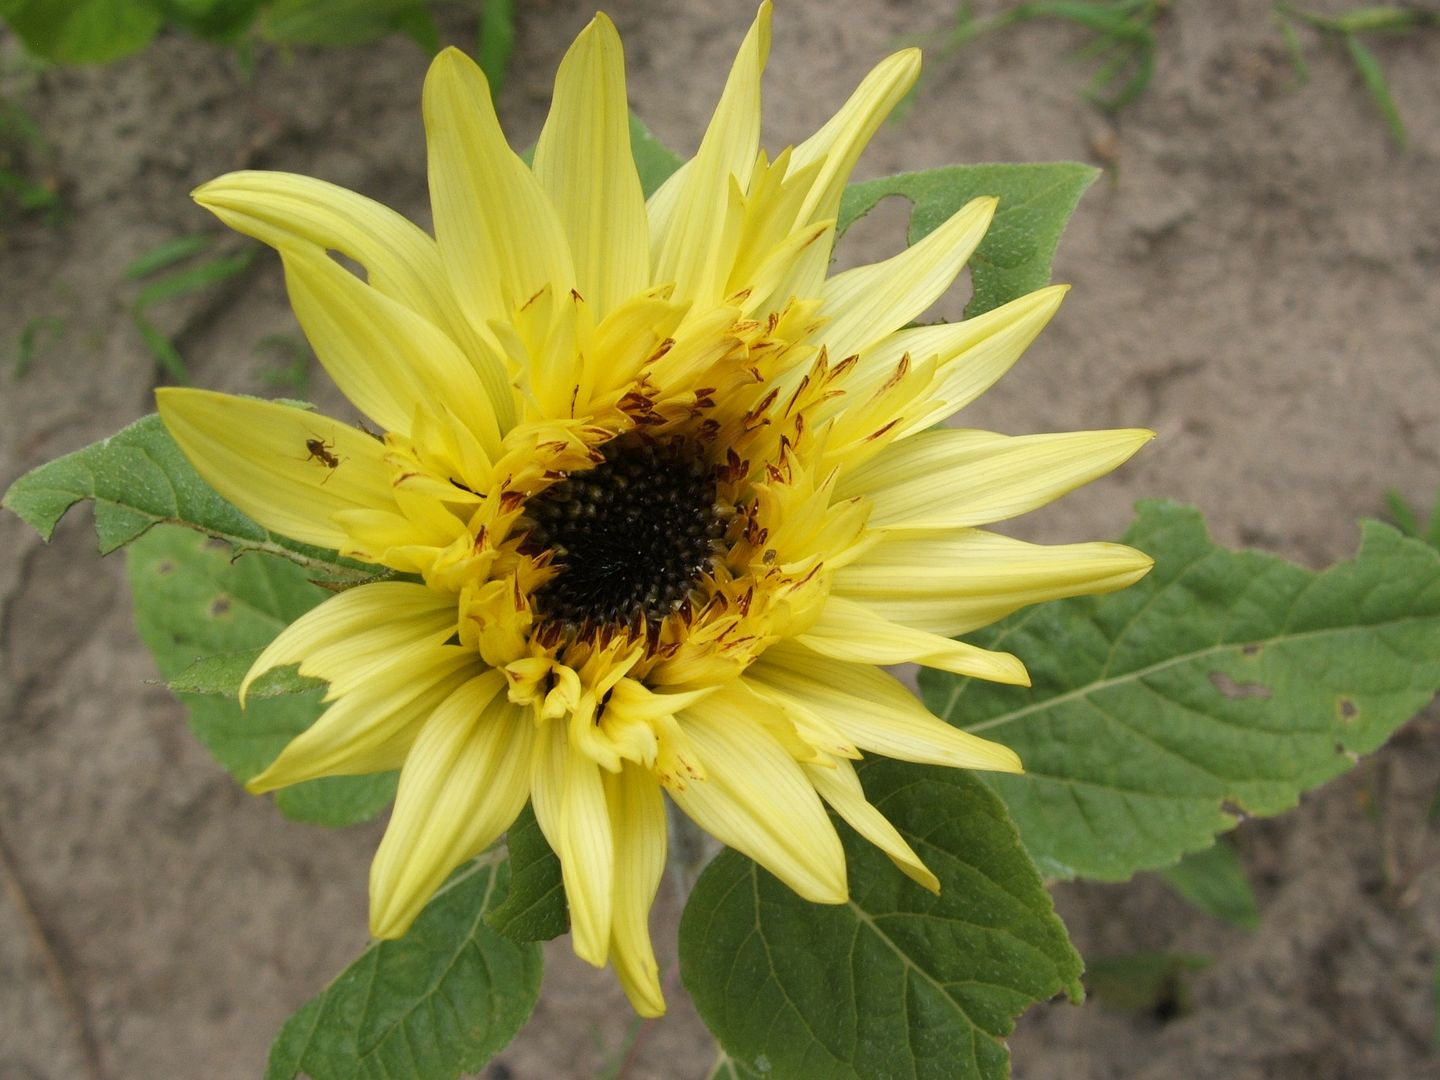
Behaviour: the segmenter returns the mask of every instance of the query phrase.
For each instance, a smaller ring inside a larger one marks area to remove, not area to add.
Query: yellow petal
[[[1022,663],[1010,653],[995,652],[888,621],[869,607],[833,594],[827,600],[819,618],[806,632],[794,640],[814,651],[831,658],[862,664],[892,665],[912,662],[946,671],[1013,685],[1029,685],[1029,678]]]
[[[926,394],[929,405],[912,411],[904,418],[899,433],[901,437],[926,429],[973,401],[1005,374],[1054,315],[1070,287],[1062,285],[1040,289],[976,317],[952,324],[939,324],[902,329],[869,348],[861,355],[855,375],[846,385],[848,395],[860,398],[889,379],[903,356],[909,355],[916,364],[933,357],[937,363],[935,376]]]
[[[532,780],[532,804],[543,834],[559,859],[570,914],[573,945],[576,955],[597,967],[607,963],[612,930],[616,852],[600,769],[592,760],[570,748],[564,722],[551,722],[542,730]]]
[[[457,49],[449,48],[438,54],[427,75],[423,98],[434,226],[443,262],[465,315],[478,327],[493,319],[509,320],[515,311],[547,286],[558,296],[566,295],[574,285],[574,272],[568,246],[556,212],[530,170],[508,146],[496,116],[485,77],[476,64]]]
[[[660,787],[651,770],[626,762],[619,774],[602,774],[616,850],[614,913],[610,956],[616,973],[631,1004],[642,1017],[655,1017],[664,1014],[665,1004],[648,926],[649,915],[664,869],[667,845],[666,814]]]
[[[898,680],[871,666],[853,664],[824,657],[791,642],[781,642],[771,647],[747,672],[745,678],[822,714],[841,733],[860,748],[895,759],[955,767],[1020,773],[1020,759],[1007,747],[957,729],[934,717]]]
[[[939,894],[939,881],[895,828],[867,799],[853,766],[846,760],[838,759],[829,768],[807,764],[803,766],[807,776],[825,801],[862,836],[881,849],[902,872],[932,893]]]
[[[332,520],[335,513],[355,509],[394,509],[389,467],[383,461],[385,446],[357,428],[309,411],[277,403],[195,389],[163,388],[156,392],[157,408],[171,436],[202,477],[220,494],[267,529],[309,544],[338,549],[346,545],[346,532]]]
[[[408,434],[417,409],[434,415],[444,401],[466,424],[492,459],[500,455],[500,433],[490,400],[471,364],[448,336],[418,314],[360,281],[317,247],[306,245],[281,249],[292,307],[316,354],[337,385],[355,405],[387,430]]]
[[[328,182],[284,172],[241,171],[227,174],[197,188],[193,197],[230,227],[278,249],[300,240],[344,254],[366,269],[370,285],[433,323],[460,345],[479,374],[489,394],[503,413],[509,408],[509,383],[492,342],[487,344],[463,316],[445,274],[435,240],[403,216],[373,200]]]
[[[819,166],[796,220],[802,224],[833,218],[838,213],[841,196],[861,153],[885,119],[915,83],[922,62],[919,49],[906,49],[885,59],[868,74],[841,109],[813,135],[794,149],[790,166],[792,173],[811,165]],[[831,244],[826,242],[805,250],[794,268],[777,287],[778,298],[818,295],[826,274]]]
[[[534,158],[534,174],[554,204],[569,241],[574,261],[577,289],[594,308],[598,320],[649,285],[649,241],[645,202],[631,149],[623,51],[613,23],[603,14],[598,14],[569,48],[557,75],[550,113],[537,143]]]
[[[749,182],[759,149],[761,77],[769,51],[771,3],[765,0],[739,49],[720,100],[693,163],[675,190],[673,209],[667,207],[666,224],[655,255],[654,282],[675,284],[675,302],[694,301],[702,311],[722,299],[723,288],[729,277],[734,254],[726,239],[738,239],[740,199]]]
[[[288,664],[310,661],[306,674],[329,680],[342,673],[322,662],[317,665],[313,658],[337,647],[345,647],[363,633],[379,634],[379,648],[402,648],[417,641],[444,640],[454,629],[457,617],[454,598],[440,595],[422,585],[406,582],[374,582],[349,589],[330,598],[292,622],[260,653],[242,682],[239,693],[242,706],[252,681],[269,670]]]
[[[688,709],[680,722],[704,767],[705,777],[667,788],[676,804],[704,830],[759,863],[805,899],[818,903],[843,903],[847,897],[844,851],[819,799],[802,770],[771,735],[743,710],[754,707],[753,698],[720,692]]]
[[[847,271],[824,283],[820,313],[827,321],[811,336],[814,344],[825,344],[831,356],[839,359],[861,352],[920,315],[948,289],[986,232],[999,200],[983,196],[970,201],[943,224],[903,252],[887,260]]]
[[[854,563],[838,571],[834,580],[835,593],[861,602],[885,618],[947,637],[974,630],[1029,604],[1073,596],[1105,593],[1123,588],[1144,577],[1154,562],[1143,553],[1116,543],[1094,543],[1048,546],[1031,544],[971,528],[949,537],[885,536]]]
[[[371,933],[375,938],[394,938],[403,934],[453,868],[480,853],[510,825],[526,803],[535,728],[527,712],[507,702],[501,673],[490,671],[465,683],[437,708],[416,739],[402,769],[394,810],[372,865],[370,879]]]
[[[927,529],[957,528],[995,522],[1033,510],[1115,469],[1155,436],[1142,428],[1013,437],[971,430],[931,430],[893,444],[886,451],[841,479],[836,491],[837,500],[858,495],[868,497],[872,506],[870,526]]]
[[[472,650],[420,641],[387,651],[367,666],[364,678],[352,686],[307,729],[288,744],[270,766],[245,783],[248,790],[257,794],[324,776],[359,775],[401,767],[415,738],[432,713],[479,666]]]

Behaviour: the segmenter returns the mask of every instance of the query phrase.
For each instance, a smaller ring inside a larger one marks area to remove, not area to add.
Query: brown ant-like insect
[[[312,436],[305,441],[305,447],[308,452],[306,461],[318,461],[328,469],[332,471],[341,464],[342,459],[334,453],[335,446],[333,442],[324,440],[317,436]],[[329,481],[328,473],[322,483]]]

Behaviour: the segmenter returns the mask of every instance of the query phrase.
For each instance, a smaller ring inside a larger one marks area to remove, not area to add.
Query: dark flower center
[[[682,604],[709,565],[717,540],[724,534],[725,522],[716,507],[716,483],[713,470],[692,442],[679,438],[661,442],[642,435],[627,435],[613,441],[605,447],[605,461],[590,470],[573,473],[529,501],[524,512],[530,526],[522,549],[534,553],[549,550],[560,572],[538,590],[533,598],[539,615],[558,629],[580,630],[608,625],[624,627],[642,615],[654,625]]]

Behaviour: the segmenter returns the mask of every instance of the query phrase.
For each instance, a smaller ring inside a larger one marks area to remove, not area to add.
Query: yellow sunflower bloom
[[[938,881],[864,795],[852,763],[865,752],[965,768],[1019,771],[1012,751],[944,724],[877,665],[912,662],[1000,682],[1027,683],[1020,660],[951,639],[1029,603],[1126,587],[1150,568],[1146,555],[1112,543],[1034,546],[976,528],[1030,510],[1116,467],[1152,436],[1142,429],[1017,437],[932,426],[975,398],[1008,369],[1057,309],[1065,289],[1048,287],[960,325],[907,327],[949,287],[987,230],[996,200],[977,198],[913,247],[884,262],[826,276],[841,193],[861,149],[918,75],[918,52],[905,50],[882,62],[816,135],[770,160],[759,148],[760,80],[770,41],[767,3],[746,36],[698,153],[646,202],[631,154],[621,43],[610,20],[598,15],[568,50],[531,167],[506,145],[481,71],[455,49],[436,58],[423,90],[435,238],[373,201],[313,178],[243,171],[203,185],[195,197],[229,225],[278,249],[296,315],[326,370],[382,436],[290,406],[198,390],[162,389],[158,408],[176,442],[218,492],[270,529],[404,575],[341,592],[292,624],[262,653],[246,681],[282,664],[329,682],[328,710],[248,786],[257,793],[323,776],[401,769],[396,805],[371,870],[371,933],[401,936],[448,873],[498,839],[529,801],[562,866],[577,955],[613,967],[637,1011],[654,1016],[665,1009],[646,921],[666,854],[666,801],[816,903],[846,900],[846,864],[826,804],[927,889]],[[363,281],[331,257],[334,250],[365,268]]]

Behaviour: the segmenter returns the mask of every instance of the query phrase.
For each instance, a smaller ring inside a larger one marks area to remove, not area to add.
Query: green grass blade
[[[1385,120],[1398,147],[1403,151],[1407,144],[1407,133],[1377,57],[1353,34],[1346,34],[1344,38],[1346,46],[1367,88]]]
[[[212,234],[198,233],[171,239],[136,259],[125,268],[124,277],[128,280],[139,280],[193,256],[208,247],[214,238]]]
[[[513,0],[484,0],[481,16],[477,48],[477,62],[488,79],[493,94],[498,94],[503,85],[515,42],[515,32]]]

